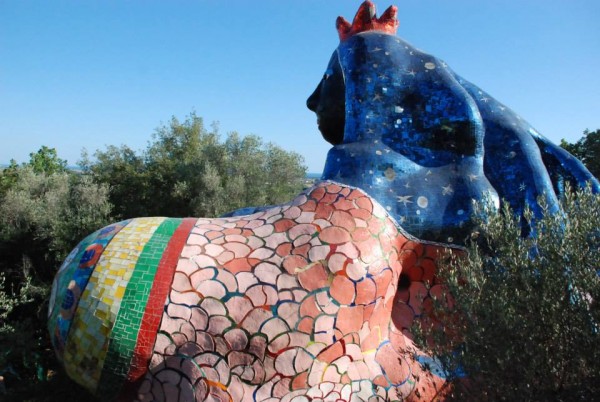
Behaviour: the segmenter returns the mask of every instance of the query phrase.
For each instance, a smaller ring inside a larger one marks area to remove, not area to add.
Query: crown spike
[[[389,6],[384,12],[379,19],[379,20],[383,22],[387,25],[385,26],[389,26],[394,30],[394,34],[399,25],[399,22],[397,18],[397,12],[398,10],[396,6]]]
[[[353,20],[352,26],[367,26],[371,25],[376,18],[376,8],[374,4],[370,1],[366,1],[361,4]]]
[[[336,29],[340,32],[346,32],[350,30],[352,25],[343,17],[342,16],[338,16],[336,22]]]
[[[376,8],[373,2],[367,0],[362,3],[357,12],[351,25],[344,17],[338,17],[336,21],[336,27],[341,41],[345,41],[357,33],[369,31],[379,31],[390,34],[395,34],[399,24],[397,17],[397,7],[391,5],[378,19],[376,16]]]

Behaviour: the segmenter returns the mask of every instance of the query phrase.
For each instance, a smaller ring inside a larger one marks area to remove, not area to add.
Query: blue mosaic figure
[[[390,7],[380,18],[376,17],[374,4],[365,0],[351,24],[339,16],[336,26],[341,40],[333,55],[322,80],[307,102],[307,106],[317,114],[319,128],[326,140],[334,145],[328,155],[322,179],[335,181],[360,188],[379,201],[409,234],[423,240],[444,243],[463,244],[472,229],[473,202],[488,198],[495,202],[506,200],[517,214],[521,214],[527,204],[538,217],[542,213],[537,203],[538,196],[544,197],[553,212],[558,210],[558,199],[568,181],[574,188],[591,182],[594,191],[600,191],[600,184],[578,160],[545,138],[510,109],[476,86],[457,75],[441,60],[417,49],[394,35],[398,25],[395,7]]]

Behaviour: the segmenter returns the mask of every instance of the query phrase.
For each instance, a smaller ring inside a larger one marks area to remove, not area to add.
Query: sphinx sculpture
[[[436,368],[435,359],[420,352],[411,341],[410,326],[441,286],[435,282],[436,258],[445,247],[460,247],[471,228],[472,200],[505,198],[519,214],[527,204],[534,208],[536,197],[545,196],[553,208],[566,180],[580,186],[587,181],[598,191],[600,185],[578,161],[545,139],[507,108],[453,73],[442,61],[419,51],[395,36],[398,24],[395,7],[390,7],[377,19],[373,3],[363,2],[352,24],[340,18],[337,26],[341,41],[318,88],[308,100],[308,107],[317,113],[322,135],[334,145],[328,156],[323,180],[286,204],[221,218],[137,218],[113,224],[88,236],[71,252],[55,278],[49,312],[49,328],[55,350],[71,377],[104,400],[177,401],[352,401],[431,400],[444,393],[444,372]]]
[[[515,113],[479,88],[455,74],[443,61],[421,51],[393,35],[398,25],[397,20],[391,17],[392,9],[383,14],[380,22],[373,18],[374,6],[367,2],[359,10],[352,25],[339,18],[337,24],[341,42],[332,57],[322,81],[308,101],[309,108],[317,113],[324,136],[334,147],[328,154],[323,179],[335,180],[364,190],[382,204],[407,232],[423,240],[446,243],[461,244],[471,231],[472,201],[486,198],[506,200],[519,215],[527,204],[539,216],[538,197],[543,196],[552,210],[559,208],[557,198],[564,190],[565,181],[575,188],[590,181],[595,191],[599,191],[598,182],[577,159],[549,141]]]

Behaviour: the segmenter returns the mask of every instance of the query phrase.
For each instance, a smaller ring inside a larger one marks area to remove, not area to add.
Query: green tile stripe
[[[141,323],[157,269],[163,253],[173,234],[183,220],[178,218],[166,218],[156,230],[150,240],[145,246],[137,262],[122,299],[119,312],[109,338],[109,347],[96,393],[107,401],[115,398],[121,388],[129,370]]]

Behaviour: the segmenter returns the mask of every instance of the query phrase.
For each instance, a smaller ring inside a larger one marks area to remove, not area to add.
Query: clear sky
[[[84,147],[91,153],[106,146],[126,144],[134,149],[144,149],[156,127],[175,116],[183,120],[193,110],[209,124],[218,120],[223,135],[230,131],[259,136],[303,155],[310,172],[321,172],[329,145],[319,135],[314,114],[307,109],[304,102],[317,84],[338,41],[334,20],[341,14],[351,21],[361,0],[195,0],[131,0],[127,1],[95,0],[0,0],[0,164],[13,158],[22,163],[43,145],[56,148],[60,157],[75,165]],[[580,138],[584,129],[600,129],[600,0],[377,0],[379,14],[392,3],[399,7],[399,36],[421,49],[445,60],[452,69],[516,111],[544,135],[557,143],[562,137],[572,142]]]

